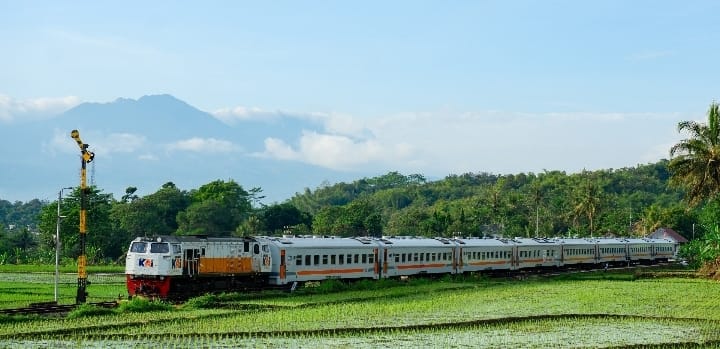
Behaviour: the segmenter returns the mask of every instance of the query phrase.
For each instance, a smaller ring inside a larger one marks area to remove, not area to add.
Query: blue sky
[[[374,167],[379,174],[393,170],[437,176],[467,172],[517,173],[550,170],[572,171],[627,167],[668,158],[668,148],[681,137],[674,128],[680,120],[702,120],[709,103],[718,97],[719,2],[711,1],[294,1],[260,2],[226,1],[192,2],[0,1],[0,125],[47,118],[82,102],[108,102],[120,97],[137,98],[143,95],[169,93],[227,122],[248,117],[261,118],[279,114],[322,117],[325,131],[300,133],[297,140],[267,139],[265,156],[343,170]]]

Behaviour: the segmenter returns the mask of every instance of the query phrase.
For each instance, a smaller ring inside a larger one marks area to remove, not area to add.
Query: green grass
[[[10,264],[0,265],[0,273],[40,273],[44,272],[49,273],[54,273],[55,269],[55,265],[42,265],[22,264],[18,265]],[[89,265],[85,268],[87,273],[124,273],[125,269],[125,265]],[[59,269],[61,273],[77,273],[77,265],[60,265]]]
[[[54,301],[54,285],[55,277],[54,273],[4,272],[0,274],[0,309],[25,307],[32,303]],[[97,274],[89,273],[87,281],[88,302],[99,302],[113,300],[126,296],[125,276],[121,274]],[[77,290],[77,273],[64,273],[59,275],[58,292],[58,304],[74,304]]]
[[[305,289],[298,293],[228,294],[202,296],[178,308],[163,304],[127,302],[124,310],[118,309],[111,312],[88,309],[74,318],[37,318],[5,319],[0,327],[0,347],[149,347],[159,343],[166,347],[498,347],[554,347],[659,345],[669,347],[685,347],[700,343],[706,346],[720,345],[720,283],[707,280],[675,277],[671,274],[660,274],[661,278],[636,278],[633,270],[622,272],[602,272],[545,279],[533,278],[521,281],[475,278],[445,278],[441,280],[344,285],[332,283],[328,286]]]

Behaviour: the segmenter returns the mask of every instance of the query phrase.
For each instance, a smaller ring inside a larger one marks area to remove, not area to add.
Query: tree
[[[87,220],[86,251],[93,249],[97,252],[96,257],[115,260],[123,254],[129,243],[127,232],[120,230],[111,217],[112,206],[116,203],[111,194],[105,194],[99,189],[95,187],[88,187],[87,198]],[[63,198],[61,205],[61,215],[66,217],[61,220],[61,240],[64,256],[75,258],[79,255],[79,229],[80,189],[76,188],[71,194]],[[39,218],[40,240],[43,247],[55,249],[54,236],[56,232],[57,214],[57,202],[43,207]]]
[[[308,214],[299,210],[291,202],[281,204],[273,205],[266,208],[262,211],[261,216],[262,226],[264,226],[267,231],[272,234],[284,231],[286,227],[294,227],[301,225],[308,227],[312,224],[312,217]]]
[[[576,195],[573,211],[574,217],[585,216],[588,220],[590,237],[594,235],[594,223],[601,205],[602,188],[596,183],[597,179],[588,177],[583,182]]]
[[[678,124],[678,132],[689,132],[689,138],[682,140],[670,149],[671,160],[668,166],[671,172],[670,183],[686,190],[686,200],[691,206],[695,206],[704,201],[716,198],[720,192],[720,108],[717,102],[712,102],[707,113],[707,123],[701,123],[694,121],[683,121]]]
[[[178,233],[183,235],[194,234],[201,234],[213,236],[231,236],[240,224],[252,211],[251,201],[254,197],[233,180],[227,181],[216,180],[202,186],[198,189],[190,192],[191,203],[185,211],[179,212],[177,216],[178,228]],[[253,194],[259,193],[260,189],[253,189]]]

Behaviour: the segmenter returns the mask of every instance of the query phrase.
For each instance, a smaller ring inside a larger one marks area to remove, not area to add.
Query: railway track
[[[28,307],[7,309],[0,309],[0,314],[11,315],[29,315],[33,314],[37,315],[50,314],[57,314],[70,312],[78,306],[78,304],[60,305],[55,302],[43,302],[41,303],[31,303]],[[117,302],[113,301],[106,302],[88,303],[87,304],[108,308],[112,308],[117,306]]]

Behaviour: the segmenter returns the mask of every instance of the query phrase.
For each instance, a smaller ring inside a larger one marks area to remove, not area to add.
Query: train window
[[[420,256],[420,260],[421,262],[424,261],[424,255],[425,254],[421,253],[418,255]]]
[[[269,246],[267,245],[262,245],[262,248],[263,252],[269,252]]]
[[[432,261],[436,261],[436,254],[434,253],[431,254],[431,259]]]
[[[354,257],[354,262],[355,264],[359,264],[359,254],[355,254]]]
[[[168,253],[169,251],[169,244],[165,243],[151,243],[150,252],[153,253]]]
[[[201,248],[201,254],[199,255],[204,256],[205,256],[205,248],[203,248],[205,247]]]
[[[130,251],[134,253],[143,253],[146,251],[147,245],[145,242],[133,242],[131,246]]]
[[[250,248],[249,245],[250,245],[249,241],[245,241],[244,244],[244,252],[246,253],[250,252]]]
[[[331,255],[330,258],[330,264],[336,264],[336,255]]]
[[[302,255],[297,255],[296,258],[296,265],[302,265]]]
[[[260,252],[260,246],[258,244],[254,244],[253,249],[254,254],[259,254]]]
[[[418,253],[414,253],[413,256],[413,261],[415,262],[419,261]]]
[[[370,254],[368,256],[368,261],[370,264],[374,263],[374,255]]]
[[[322,263],[323,265],[327,265],[328,263],[328,255],[323,255],[322,258]]]
[[[399,263],[400,261],[400,254],[398,254],[396,253],[394,257],[395,259],[395,263]]]
[[[362,264],[366,264],[367,262],[367,256],[366,254],[362,254]]]
[[[311,265],[311,255],[306,255],[305,258],[305,265]]]
[[[313,260],[313,264],[315,265],[319,265],[320,263],[319,264],[320,258],[319,260],[319,255],[314,255]]]
[[[181,252],[181,248],[180,244],[173,244],[172,246],[174,255],[175,254],[180,254]]]
[[[342,255],[338,255],[338,264],[344,264],[344,258],[345,256],[341,254]]]
[[[430,255],[430,253],[425,253],[425,261],[429,261]]]
[[[406,259],[406,255],[407,254],[403,253],[401,255],[401,262],[404,263],[405,263]]]
[[[351,264],[352,262],[352,254],[347,254],[346,261],[347,264]]]

